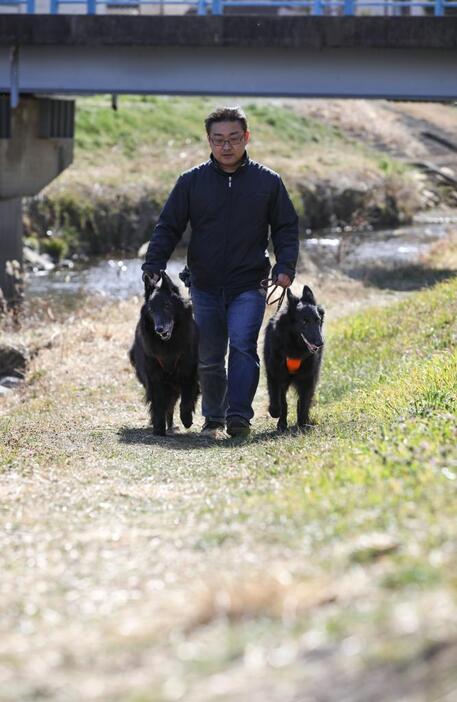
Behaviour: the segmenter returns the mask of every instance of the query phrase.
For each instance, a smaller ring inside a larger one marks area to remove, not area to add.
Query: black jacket
[[[260,281],[268,275],[270,267],[267,250],[269,225],[277,264],[273,267],[273,276],[284,272],[293,280],[298,253],[298,218],[284,185],[279,175],[249,158],[245,152],[244,160],[236,172],[229,174],[222,170],[212,156],[208,161],[181,174],[161,213],[150,242],[142,269],[149,273],[156,273],[165,268],[168,260],[190,220],[191,233],[187,259],[193,285],[202,290],[223,289],[232,294],[259,287]]]

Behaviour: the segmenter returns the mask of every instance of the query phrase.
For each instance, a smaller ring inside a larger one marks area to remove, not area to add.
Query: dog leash
[[[275,294],[278,288],[282,287],[277,284],[273,278],[266,278],[261,281],[260,285],[265,291],[267,293],[266,298],[266,305],[272,305],[278,302],[276,312],[280,309],[285,297],[286,293],[286,288],[282,288],[282,292],[275,299],[271,299]],[[270,289],[270,292],[267,291]]]

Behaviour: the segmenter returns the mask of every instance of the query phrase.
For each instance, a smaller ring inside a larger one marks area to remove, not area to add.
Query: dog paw
[[[277,424],[277,430],[282,433],[286,431],[287,431],[287,421],[279,420]]]
[[[160,436],[165,437],[166,435],[166,430],[165,425],[163,426],[154,426],[153,428],[153,432],[154,436]]]
[[[193,420],[192,413],[190,412],[182,412],[181,411],[180,416],[182,423],[186,429],[190,428],[192,426]]]
[[[296,429],[297,427],[297,431],[301,433],[306,433],[312,430],[314,426],[309,423],[298,423]]]
[[[271,417],[276,418],[278,418],[280,414],[280,410],[278,406],[271,403],[269,406],[268,410]]]

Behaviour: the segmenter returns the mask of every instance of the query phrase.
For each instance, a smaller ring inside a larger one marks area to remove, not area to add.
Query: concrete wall
[[[39,137],[40,113],[40,101],[30,97],[22,97],[18,107],[12,112],[12,130],[11,139],[0,139],[0,198],[10,198],[35,195],[61,172],[70,165],[73,159],[73,139],[43,139]]]
[[[22,262],[22,226],[21,207],[22,197],[36,194],[70,164],[73,158],[73,138],[43,138],[44,134],[72,134],[74,113],[71,105],[62,101],[29,97],[22,97],[17,108],[12,111],[11,138],[0,138],[0,288],[7,300],[14,300],[17,295],[14,275],[8,273],[13,261],[17,261],[16,270],[20,275]],[[67,115],[66,122],[61,119]]]

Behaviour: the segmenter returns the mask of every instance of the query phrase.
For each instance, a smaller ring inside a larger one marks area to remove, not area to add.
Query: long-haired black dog
[[[138,379],[145,389],[145,400],[148,405],[154,435],[166,436],[166,428],[171,429],[173,425],[173,414],[177,400],[181,395],[180,410],[180,418],[186,429],[192,425],[196,402],[199,392],[197,371],[198,361],[198,330],[192,315],[192,307],[190,301],[183,300],[178,288],[162,270],[159,281],[155,282],[152,277],[144,274],[145,290],[145,301],[141,309],[139,321],[136,328],[134,342],[129,353],[130,360],[135,369]]]
[[[269,398],[269,412],[271,416],[278,419],[277,429],[284,432],[287,428],[287,392],[291,384],[296,390],[298,395],[297,410],[297,423],[299,427],[306,427],[310,422],[309,413],[319,376],[324,342],[322,334],[324,311],[322,307],[317,304],[312,290],[305,285],[300,299],[287,290],[288,305],[286,310],[272,318],[267,326],[265,337],[264,358],[267,375]]]

